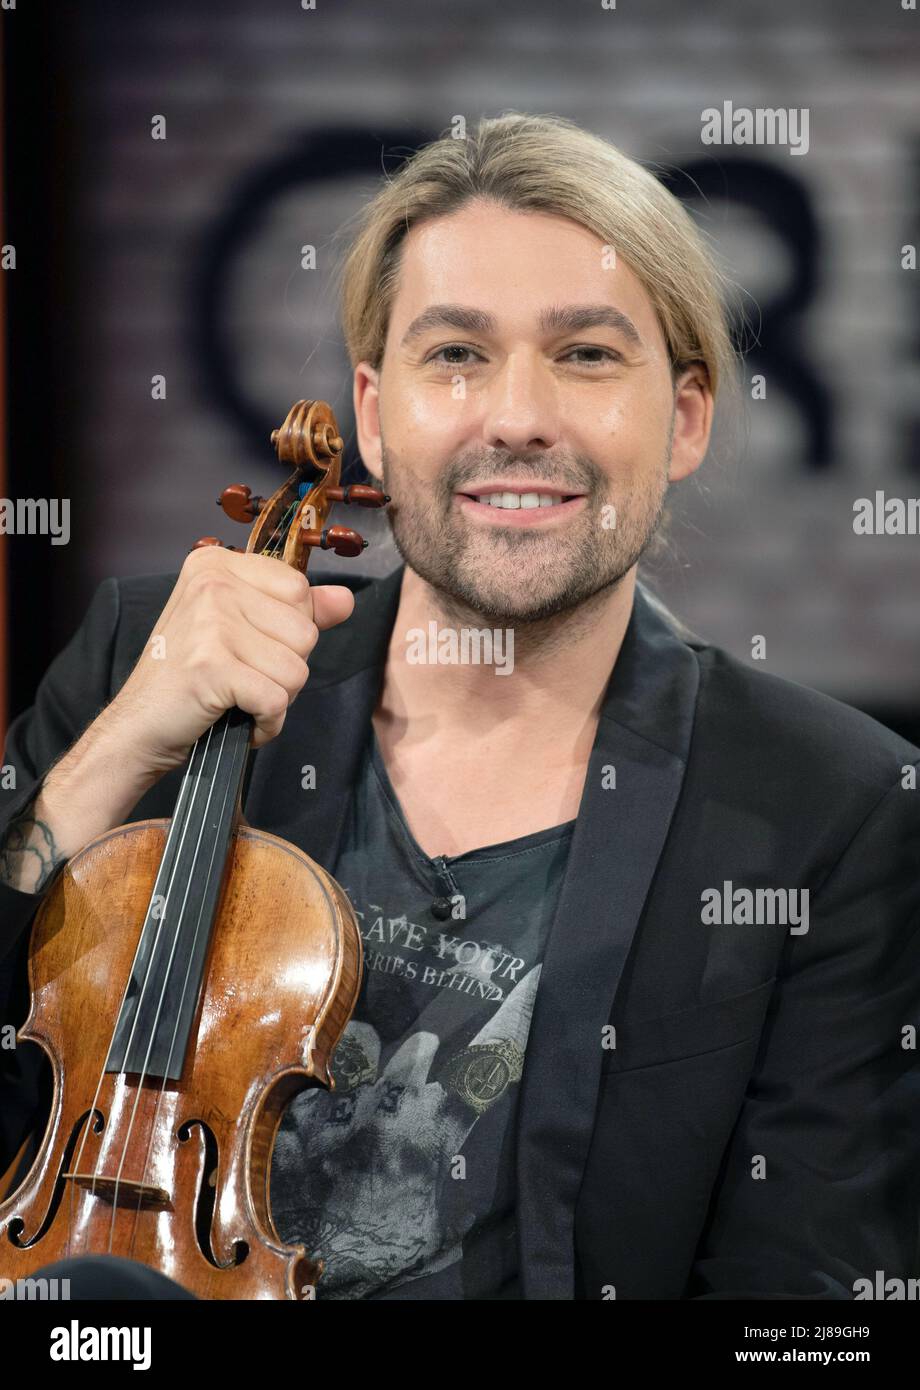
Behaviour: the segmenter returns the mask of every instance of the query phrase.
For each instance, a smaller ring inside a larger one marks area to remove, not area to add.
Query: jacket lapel
[[[607,691],[588,768],[561,894],[545,952],[526,1051],[519,1100],[517,1142],[518,1213],[521,1295],[529,1300],[574,1298],[574,1213],[592,1131],[602,1064],[602,1030],[610,1019],[614,998],[682,785],[693,722],[699,677],[694,650],[675,635],[637,584],[631,618]],[[615,769],[616,789],[604,787]]]

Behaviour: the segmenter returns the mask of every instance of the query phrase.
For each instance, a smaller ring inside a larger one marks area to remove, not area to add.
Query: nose
[[[554,447],[559,437],[559,426],[556,399],[553,383],[547,374],[543,372],[535,356],[523,353],[511,353],[495,373],[488,386],[483,427],[484,442],[491,447],[517,453],[532,449]]]

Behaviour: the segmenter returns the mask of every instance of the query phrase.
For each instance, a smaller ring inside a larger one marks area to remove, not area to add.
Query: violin
[[[84,1254],[115,1254],[153,1266],[202,1299],[312,1299],[323,1267],[304,1246],[281,1243],[269,1207],[269,1173],[274,1140],[286,1104],[308,1085],[335,1086],[329,1063],[358,999],[363,967],[362,940],[352,906],[339,883],[297,846],[245,824],[240,808],[253,728],[251,715],[230,709],[197,740],[188,757],[172,819],[129,823],[100,835],[69,860],[55,879],[33,922],[29,958],[31,1012],[18,1037],[43,1047],[51,1062],[54,1086],[50,1121],[36,1160],[20,1188],[0,1206],[0,1269],[14,1278],[27,1277],[49,1262]],[[322,401],[298,401],[271,437],[279,460],[294,470],[268,501],[234,483],[217,500],[229,518],[252,526],[245,551],[274,557],[304,573],[314,548],[356,557],[367,544],[355,530],[326,523],[335,502],[381,508],[390,498],[370,486],[340,484],[342,441],[331,408]],[[222,544],[206,536],[197,545]]]

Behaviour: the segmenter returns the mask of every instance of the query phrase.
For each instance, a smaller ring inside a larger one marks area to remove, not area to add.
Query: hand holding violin
[[[332,584],[311,588],[306,575],[265,555],[240,553],[209,544],[190,551],[168,601],[132,673],[115,697],[51,771],[6,846],[5,879],[21,891],[39,891],[59,863],[98,835],[122,822],[140,798],[165,772],[184,763],[195,740],[227,710],[236,705],[254,718],[253,747],[260,747],[281,732],[288,707],[309,677],[308,659],[320,632],[348,618],[355,603],[349,588]]]
[[[208,546],[191,551],[142,657],[107,711],[112,729],[121,726],[138,762],[157,772],[184,764],[194,741],[228,709],[237,706],[252,715],[254,723],[253,747],[260,747],[281,732],[288,707],[309,678],[308,660],[322,628],[332,627],[350,615],[355,599],[346,586],[328,586],[312,589],[305,575],[270,558]]]

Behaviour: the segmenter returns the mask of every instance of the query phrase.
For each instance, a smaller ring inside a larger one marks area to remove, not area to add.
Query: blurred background
[[[462,114],[468,122],[509,109],[565,115],[654,166],[713,239],[724,270],[743,287],[744,419],[730,436],[721,430],[701,471],[672,490],[668,548],[644,576],[693,630],[749,661],[754,634],[767,637],[765,668],[856,705],[920,743],[920,535],[855,535],[852,508],[857,497],[920,498],[920,290],[905,247],[920,240],[920,13],[896,0],[774,0],[768,5],[722,0],[502,0],[255,0],[19,1],[2,19],[3,244],[15,246],[15,266],[0,273],[4,323],[3,497],[70,498],[71,543],[53,547],[46,535],[0,537],[6,716],[29,704],[41,672],[75,627],[102,577],[178,569],[191,542],[207,533],[239,546],[246,537],[213,504],[225,484],[243,481],[265,496],[282,481],[268,438],[298,397],[322,397],[334,406],[356,469],[350,374],[340,334],[331,277],[345,225],[386,172]],[[728,100],[736,106],[809,109],[809,151],[799,157],[780,146],[703,145],[701,113]],[[363,512],[359,527],[374,541],[361,561],[323,561],[385,573],[399,560],[375,516]],[[303,246],[316,246],[316,270],[302,269]],[[151,138],[155,118],[165,117],[165,139]],[[165,377],[165,397],[152,398],[155,376]]]

